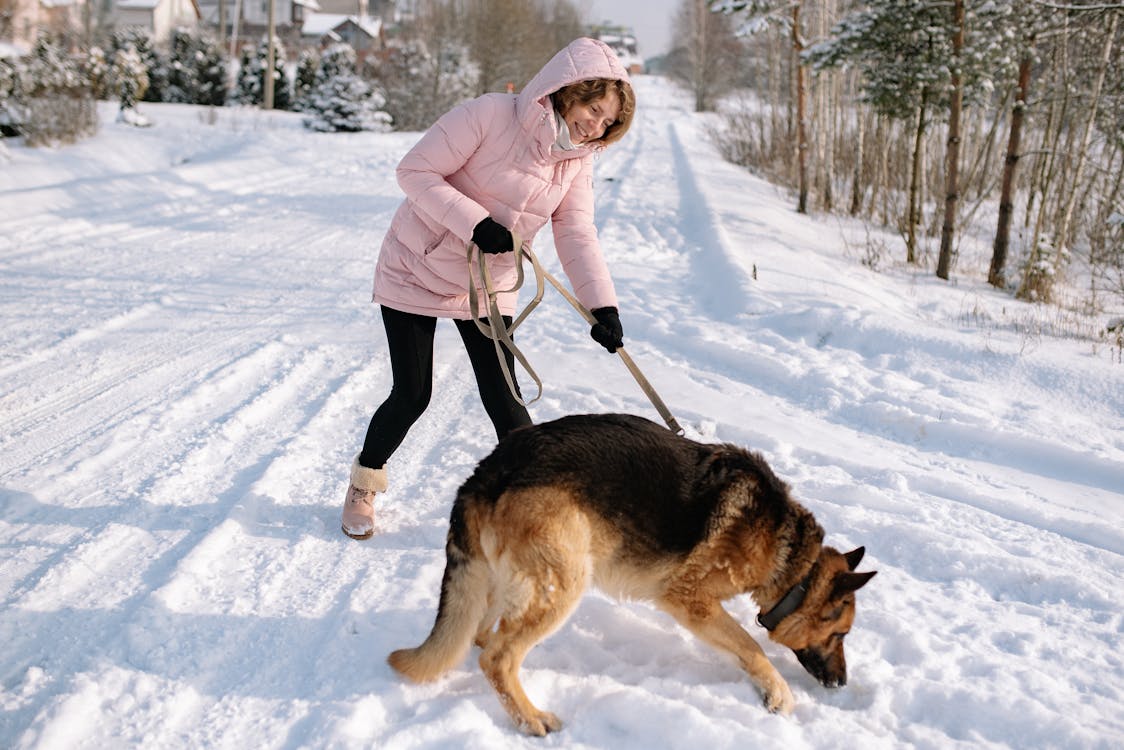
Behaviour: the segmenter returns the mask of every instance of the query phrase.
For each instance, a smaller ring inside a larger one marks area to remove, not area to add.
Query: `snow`
[[[753,622],[757,607],[745,596],[728,603],[790,684],[798,704],[792,717],[770,716],[741,670],[650,606],[589,593],[566,626],[531,652],[522,674],[530,698],[565,721],[563,732],[535,741],[515,732],[472,657],[435,684],[405,685],[383,661],[390,650],[419,643],[433,622],[453,491],[494,441],[453,326],[439,325],[433,404],[388,465],[392,486],[379,508],[379,534],[364,543],[338,531],[348,466],[391,380],[369,282],[381,237],[400,199],[393,167],[418,134],[321,134],[301,130],[298,114],[143,104],[150,128],[114,123],[115,108],[105,104],[97,136],[64,149],[28,149],[16,141],[0,152],[0,638],[0,746],[7,748],[746,748],[1111,748],[1124,743],[1124,370],[1109,342],[1051,333],[1054,309],[1024,305],[985,284],[988,250],[966,238],[951,284],[903,264],[862,265],[864,230],[832,218],[795,215],[791,198],[719,158],[683,99],[659,79],[638,76],[638,122],[597,164],[598,227],[619,288],[627,349],[691,436],[759,449],[826,529],[832,546],[868,548],[861,569],[880,572],[858,595],[857,624],[847,640],[849,684],[824,690]],[[531,412],[538,422],[577,412],[625,411],[659,419],[622,364],[590,341],[585,323],[551,290],[520,332],[520,342],[547,385]],[[538,255],[557,274],[550,232],[538,236]]]

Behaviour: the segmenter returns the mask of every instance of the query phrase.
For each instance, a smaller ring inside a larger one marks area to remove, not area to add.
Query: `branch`
[[[1031,0],[1033,3],[1043,7],[1055,10],[1080,12],[1089,11],[1120,10],[1124,10],[1124,3],[1109,3],[1093,5],[1078,5],[1049,2],[1049,0]]]

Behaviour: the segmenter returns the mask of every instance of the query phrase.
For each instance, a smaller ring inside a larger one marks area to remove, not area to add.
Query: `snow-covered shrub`
[[[214,105],[222,105],[226,100],[226,68],[225,57],[215,38],[207,32],[178,27],[172,34],[166,75],[167,85],[161,101]]]
[[[315,83],[304,109],[310,114],[304,119],[305,126],[313,130],[329,132],[384,131],[390,129],[391,118],[383,109],[385,102],[384,97],[356,73],[356,54],[350,46],[337,43],[323,52]]]
[[[320,66],[320,55],[316,50],[306,49],[301,52],[296,68],[294,84],[293,109],[298,112],[306,109],[317,81],[317,76]]]
[[[92,94],[95,99],[105,99],[111,95],[110,86],[111,86],[110,75],[111,64],[106,52],[102,48],[95,46],[88,50],[82,62],[83,74],[90,86]]]
[[[64,49],[42,36],[25,64],[25,75],[21,77],[18,94],[22,105],[18,127],[25,137],[25,142],[31,146],[70,143],[93,134],[97,128],[97,112],[90,86],[84,75],[78,60],[66,53]]]
[[[269,49],[267,41],[263,39],[256,51],[244,46],[240,55],[238,76],[232,98],[235,103],[250,105],[261,105],[264,99],[264,73],[267,64]],[[274,37],[273,109],[289,110],[291,103],[290,85],[285,69],[286,57],[284,47],[278,38]]]
[[[117,50],[114,56],[111,71],[112,88],[120,100],[119,120],[132,123],[137,121],[134,116],[136,103],[141,100],[149,83],[147,68],[135,47],[130,46]]]
[[[150,33],[145,29],[133,26],[120,29],[113,32],[108,58],[112,65],[118,51],[132,49],[145,69],[147,84],[140,97],[143,101],[156,102],[163,101],[168,85],[169,72],[167,56],[155,48]],[[112,95],[117,96],[116,90]]]
[[[22,62],[17,58],[6,58],[0,57],[0,137],[18,135],[18,125],[22,120],[22,80],[24,68]]]

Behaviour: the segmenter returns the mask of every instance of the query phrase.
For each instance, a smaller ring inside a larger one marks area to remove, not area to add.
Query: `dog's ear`
[[[843,555],[848,565],[848,569],[854,571],[862,559],[865,553],[865,546],[861,546]]]
[[[837,598],[849,593],[857,590],[863,586],[875,575],[877,571],[870,571],[861,573],[847,572],[838,573],[834,578],[831,599]]]

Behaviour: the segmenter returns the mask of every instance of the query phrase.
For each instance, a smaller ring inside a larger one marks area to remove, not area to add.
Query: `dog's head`
[[[789,615],[783,618],[770,632],[771,639],[792,649],[805,669],[825,687],[837,687],[847,684],[846,663],[844,653],[844,638],[851,629],[855,614],[855,592],[864,585],[875,575],[876,571],[858,573],[854,572],[865,551],[863,546],[843,555],[831,547],[823,547],[811,572],[803,602]]]

